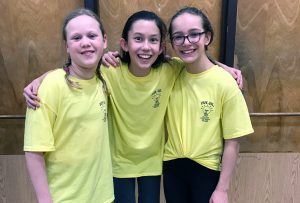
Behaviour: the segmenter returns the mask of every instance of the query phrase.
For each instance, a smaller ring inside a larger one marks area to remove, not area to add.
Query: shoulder
[[[227,86],[231,87],[229,86],[234,86],[238,87],[236,82],[234,78],[232,77],[230,73],[229,73],[225,70],[219,66],[216,65],[212,67],[213,71],[212,70],[213,75],[216,79],[220,79],[217,81],[215,81],[222,84],[223,85]]]
[[[212,77],[213,82],[217,85],[219,90],[220,90],[225,94],[226,94],[230,97],[240,92],[240,90],[235,79],[231,76],[232,75],[222,68],[216,65],[216,66],[213,67],[212,75],[213,79]]]
[[[169,62],[170,65],[176,67],[176,68],[180,68],[181,69],[185,67],[185,64],[184,63],[180,58],[176,57],[172,57]]]
[[[180,60],[180,59],[176,57],[172,57],[168,62],[165,62],[162,64],[160,69],[163,71],[170,73],[174,73],[172,74],[178,75],[181,70],[185,67],[184,62]]]
[[[56,69],[50,72],[48,72],[50,73],[46,75],[43,81],[43,83],[50,83],[48,84],[60,82],[63,78],[64,81],[65,74],[66,74],[64,70],[61,68],[57,69]]]
[[[39,91],[56,91],[60,86],[64,86],[67,85],[65,78],[65,72],[61,67],[60,69],[56,69],[52,71],[48,74],[45,77],[42,83],[41,84]]]
[[[121,61],[120,62],[119,66],[115,67],[112,66],[106,67],[103,65],[101,65],[100,69],[102,74],[105,76],[113,75],[118,74],[123,71],[121,70],[127,68],[128,70],[128,64]]]

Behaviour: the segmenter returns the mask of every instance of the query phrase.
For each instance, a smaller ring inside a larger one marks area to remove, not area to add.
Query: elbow
[[[231,149],[231,151],[235,151],[238,155],[240,149],[240,145],[237,139],[230,139],[225,141],[225,147],[223,148]]]

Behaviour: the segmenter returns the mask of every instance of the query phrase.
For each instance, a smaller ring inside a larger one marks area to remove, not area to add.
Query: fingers
[[[108,61],[113,67],[117,67],[119,64],[118,58],[117,58],[119,54],[117,53],[119,52],[108,52]]]
[[[25,92],[35,100],[39,102],[40,100],[38,96],[37,98],[38,91],[39,85],[40,87],[40,82],[37,82],[37,80],[34,80],[33,83],[30,84],[30,85],[31,92],[28,92],[26,88]]]
[[[106,66],[107,67],[111,66],[115,67],[119,66],[119,59],[118,61],[119,54],[116,50],[115,52],[108,52],[103,55],[102,60],[102,64]]]
[[[104,54],[101,61],[102,65],[106,66],[104,67],[109,67],[110,65],[107,61],[105,55],[106,54]]]
[[[237,80],[236,78],[239,88],[242,89],[243,89],[243,79],[242,72],[240,70],[234,69],[236,70]]]
[[[28,108],[34,109],[34,110],[39,107],[40,107],[39,102],[40,101],[36,101],[40,99],[39,98],[35,96],[34,97],[27,95],[24,91],[23,95],[25,98],[26,103]],[[34,99],[35,98],[37,99]]]
[[[119,52],[117,51],[113,52],[111,52],[113,56],[118,57],[120,57]]]
[[[242,72],[240,70],[233,68],[231,68],[231,70],[232,74],[231,74],[236,81],[240,89],[243,89],[243,79]]]
[[[243,79],[242,74],[237,78],[239,78],[238,81],[238,85],[241,90],[243,89]]]
[[[37,88],[34,88],[30,83],[29,85],[25,87],[23,91],[23,95],[25,98],[26,103],[29,108],[34,109],[38,108],[40,106],[39,104],[40,100],[38,96],[37,98]]]
[[[40,100],[38,96],[37,97],[38,88],[34,86],[31,84],[30,84],[23,89],[23,94],[26,99],[26,97],[29,98],[30,100],[34,100],[39,102]]]

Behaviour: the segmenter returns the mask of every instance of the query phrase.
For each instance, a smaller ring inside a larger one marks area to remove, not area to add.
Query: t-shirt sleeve
[[[241,91],[238,91],[235,95],[224,102],[222,112],[222,120],[223,138],[226,139],[230,139],[240,137],[254,132],[251,122],[247,106]]]
[[[50,79],[46,77],[39,89],[38,94],[41,100],[41,106],[35,110],[33,110],[28,108],[26,114],[25,126],[24,143],[24,151],[35,151],[39,152],[54,151],[55,149],[55,143],[53,134],[53,130],[57,112],[56,108],[58,105],[59,95],[59,91],[57,87],[53,83]]]

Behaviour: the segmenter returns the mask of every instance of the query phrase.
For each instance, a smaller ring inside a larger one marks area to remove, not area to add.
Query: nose
[[[191,44],[188,38],[188,36],[184,36],[183,42],[182,45],[190,45]]]
[[[150,44],[148,40],[145,40],[143,43],[142,49],[145,50],[150,50]]]
[[[81,40],[81,45],[82,47],[86,47],[90,46],[91,42],[90,44],[90,39],[86,37],[83,37]]]

